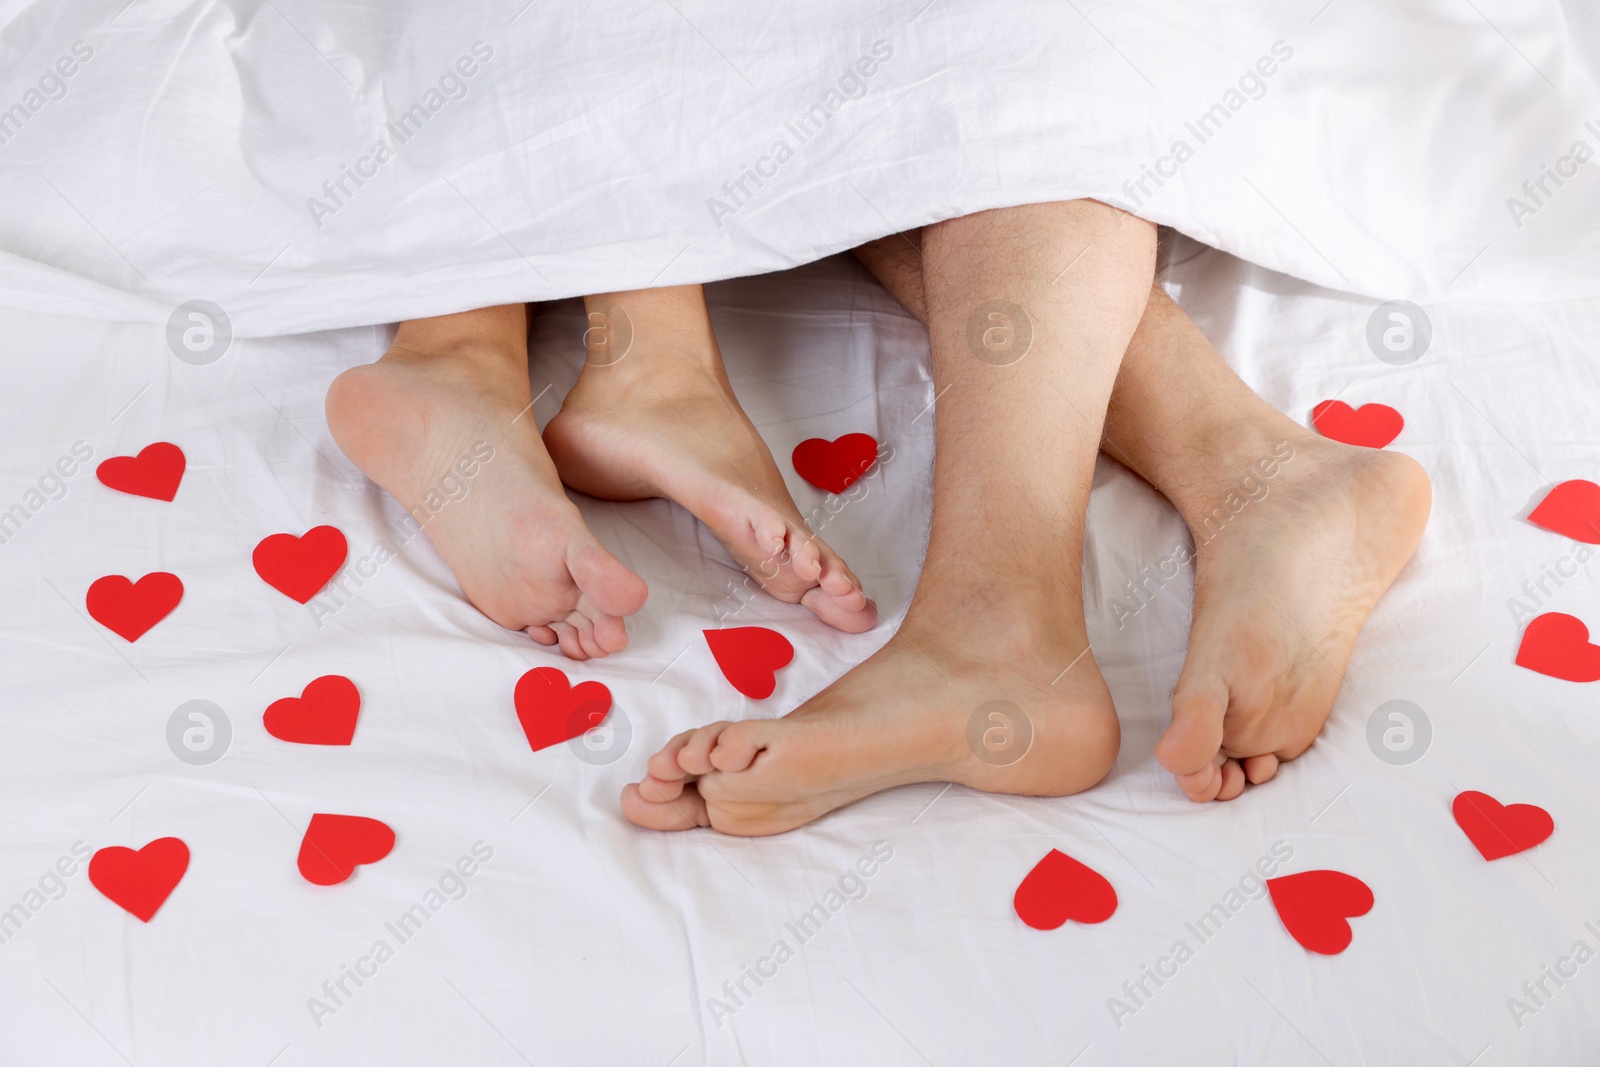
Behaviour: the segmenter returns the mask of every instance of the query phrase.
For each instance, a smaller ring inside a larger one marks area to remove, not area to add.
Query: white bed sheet
[[[1436,307],[1434,350],[1406,368],[1376,361],[1363,340],[1371,305],[1188,245],[1168,283],[1249,382],[1297,418],[1322,399],[1388,403],[1406,416],[1396,447],[1422,460],[1434,479],[1436,506],[1424,544],[1364,630],[1325,735],[1273,782],[1228,805],[1192,806],[1151,757],[1185,645],[1187,575],[1119,630],[1110,604],[1125,582],[1186,537],[1178,518],[1152,490],[1112,461],[1098,469],[1085,565],[1092,642],[1125,726],[1118,766],[1104,784],[1068,800],[1015,799],[929,785],[892,790],[772,841],[638,831],[620,818],[616,794],[672,732],[715,718],[778,715],[865,656],[890,634],[912,588],[928,514],[931,404],[924,332],[848,260],[710,287],[714,318],[739,394],[780,458],[803,438],[867,431],[895,452],[825,529],[884,607],[884,623],[859,637],[829,632],[802,610],[759,599],[736,618],[781,630],[798,650],[769,700],[742,699],[717,672],[699,632],[742,602],[728,590],[738,575],[718,545],[672,504],[581,502],[591,526],[652,588],[625,655],[575,665],[489,623],[462,600],[432,547],[414,540],[322,625],[251,573],[250,549],[265,534],[334,523],[363,556],[399,510],[347,463],[329,438],[320,405],[331,376],[382,351],[388,332],[376,327],[245,342],[210,367],[173,360],[157,327],[3,313],[13,384],[0,401],[0,502],[8,506],[80,439],[98,460],[163,439],[181,444],[191,465],[172,504],[112,493],[86,468],[0,548],[0,912],[21,901],[63,854],[177,834],[193,850],[189,872],[148,926],[119,910],[77,873],[0,945],[0,1063],[143,1064],[983,1064],[1248,1063],[1583,1064],[1600,1046],[1600,964],[1587,964],[1519,1027],[1506,1002],[1600,923],[1596,764],[1600,741],[1592,688],[1539,676],[1512,664],[1519,632],[1505,602],[1574,547],[1518,518],[1552,482],[1597,475],[1600,304],[1580,302]],[[1282,872],[1335,867],[1363,878],[1377,898],[1343,955],[1313,956],[1289,938],[1268,901],[1252,901],[1202,946],[1186,930],[1279,841],[1293,852]],[[561,747],[531,753],[511,708],[515,680],[535,664],[606,682],[633,730],[624,757],[601,767]],[[1102,871],[1121,899],[1109,922],[1037,932],[1012,911],[1017,882],[1053,847]],[[294,869],[300,833],[316,811],[372,815],[397,830],[394,853],[333,888],[308,885]],[[365,701],[350,748],[294,747],[264,733],[261,710],[331,671],[356,679]],[[876,843],[893,853],[852,900],[720,1026],[708,1001],[756,961]],[[130,646],[84,617],[84,590],[101,574],[178,573],[185,599],[168,619]],[[1554,837],[1523,855],[1486,864],[1450,820],[1449,800],[1463,788],[1547,808]],[[582,315],[570,301],[540,308],[533,367],[541,424],[576,375]],[[1366,746],[1367,716],[1395,698],[1417,702],[1435,724],[1431,751],[1410,767],[1385,765]],[[193,698],[220,704],[235,731],[229,752],[209,767],[179,763],[164,740],[171,711]],[[493,857],[404,945],[387,928],[480,841]],[[1118,1021],[1107,1003],[1185,937],[1198,952],[1155,995]],[[384,939],[395,952],[335,1013],[316,1018],[309,1001]],[[1600,624],[1600,565],[1587,563],[1546,604]],[[784,467],[804,511],[824,500]]]

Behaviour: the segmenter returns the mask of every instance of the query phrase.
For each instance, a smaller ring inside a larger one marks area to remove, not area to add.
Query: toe
[[[870,629],[876,624],[877,618],[876,606],[862,595],[859,606],[852,607],[850,598],[837,598],[828,593],[819,585],[808,590],[801,596],[800,603],[814,613],[820,620],[836,629],[849,633],[860,633]]]
[[[693,775],[701,775],[710,773],[716,769],[710,758],[710,754],[723,730],[733,724],[726,722],[718,722],[698,729],[678,753],[677,762],[684,772]]]
[[[1215,762],[1209,762],[1198,771],[1186,773],[1175,773],[1175,779],[1191,801],[1206,803],[1216,798],[1223,784],[1221,769]]]
[[[730,724],[717,736],[715,744],[708,755],[709,762],[715,770],[722,772],[736,772],[748,769],[754,762],[758,754],[766,748],[766,733],[761,722],[742,722]]]
[[[669,740],[665,746],[651,757],[647,765],[649,776],[658,780],[666,781],[683,780],[687,774],[677,758],[684,746],[695,736],[697,730],[683,731]]]
[[[1276,774],[1280,762],[1276,755],[1269,753],[1263,755],[1247,757],[1241,761],[1244,774],[1251,784],[1258,784],[1268,781]]]
[[[599,611],[587,603],[586,598],[580,600],[579,608],[592,622],[594,638],[602,654],[607,654],[621,652],[627,647],[628,641],[626,625],[622,619]]]
[[[681,796],[661,802],[654,802],[646,798],[637,785],[630,784],[622,791],[621,806],[626,817],[635,824],[644,828],[665,831],[678,831],[711,825],[704,803],[693,786],[687,787]]]
[[[785,552],[788,533],[787,525],[782,516],[776,509],[760,503],[752,498],[743,505],[748,511],[747,522],[755,553],[763,563],[759,573],[766,578],[772,577],[779,569],[779,560]]]
[[[681,795],[689,783],[685,777],[665,780],[648,775],[637,785],[640,795],[645,799],[653,802],[662,803],[673,800]]]
[[[788,529],[786,547],[790,569],[796,578],[808,582],[815,582],[819,580],[822,570],[820,543],[809,530],[801,528]]]
[[[871,629],[878,622],[876,605],[867,598],[859,582],[840,557],[824,543],[817,539],[820,568],[817,585],[801,596],[801,603],[826,623],[844,632],[857,633]]]
[[[1172,720],[1156,749],[1157,759],[1166,769],[1178,776],[1192,775],[1203,772],[1212,764],[1221,750],[1228,697],[1226,689],[1218,682],[1195,683],[1181,676],[1172,701]]]
[[[867,600],[859,581],[837,553],[822,544],[820,554],[821,569],[818,578],[819,585],[826,592],[853,610],[858,610],[866,604]]]
[[[589,658],[583,648],[576,629],[569,623],[563,620],[559,620],[550,622],[549,627],[556,635],[562,651],[568,658],[578,661],[582,661]]]
[[[584,536],[568,553],[568,570],[582,594],[603,614],[619,617],[630,615],[642,608],[649,593],[645,582],[620,562],[585,530]]]
[[[525,631],[533,640],[542,645],[548,646],[557,644],[558,640],[555,631],[548,626],[535,624],[527,627]]]
[[[578,610],[568,614],[567,621],[575,629],[580,646],[589,658],[604,658],[608,653],[596,639],[593,622],[585,615]]]
[[[1220,770],[1220,787],[1216,795],[1215,799],[1219,801],[1227,801],[1237,798],[1244,790],[1246,783],[1246,775],[1237,760],[1229,758],[1225,760]]]

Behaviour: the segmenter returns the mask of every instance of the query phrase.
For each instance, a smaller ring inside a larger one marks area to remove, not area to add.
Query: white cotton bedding
[[[0,302],[34,311],[163,322],[180,303],[203,298],[222,308],[241,337],[398,320],[500,302],[751,275],[806,262],[888,232],[989,207],[1087,195],[1111,201],[1250,260],[1336,288],[1382,298],[1555,301],[1600,294],[1599,94],[1595,83],[1600,31],[1589,0],[1296,0],[1286,3],[923,0],[756,5],[733,0],[619,0],[613,3],[318,4],[303,0],[10,0],[0,21]]]
[[[389,526],[400,510],[347,463],[327,435],[321,397],[332,375],[383,350],[386,330],[361,328],[241,343],[209,367],[174,361],[157,326],[3,314],[13,385],[0,400],[0,503],[20,502],[79,440],[93,456],[0,545],[0,929],[0,1063],[9,1064],[939,1064],[1588,1064],[1600,1044],[1600,963],[1576,962],[1575,943],[1600,949],[1600,838],[1594,768],[1600,745],[1592,691],[1515,666],[1524,581],[1571,572],[1534,605],[1600,623],[1600,570],[1571,542],[1521,519],[1552,482],[1600,474],[1595,301],[1435,307],[1433,349],[1409,367],[1373,359],[1364,335],[1372,305],[1186,244],[1167,282],[1248,381],[1297,418],[1325,398],[1390,404],[1406,418],[1395,443],[1432,473],[1437,503],[1423,546],[1363,632],[1327,730],[1309,754],[1231,805],[1190,805],[1151,756],[1184,649],[1191,576],[1185,571],[1118,627],[1125,584],[1186,537],[1172,509],[1126,469],[1102,460],[1092,501],[1085,570],[1091,638],[1124,722],[1121,757],[1107,782],[1073,799],[1019,799],[927,785],[889,791],[775,840],[641,832],[620,818],[616,794],[668,735],[711,718],[780,715],[886,640],[912,589],[929,512],[930,390],[923,330],[848,259],[710,287],[714,320],[739,394],[779,457],[804,438],[866,431],[894,451],[824,528],[884,607],[882,625],[854,638],[827,631],[803,610],[733,594],[738,575],[717,544],[672,504],[580,502],[591,526],[652,588],[625,655],[574,666],[471,610],[425,538],[402,544]],[[607,684],[632,735],[612,734],[614,763],[588,762],[565,746],[530,752],[511,706],[516,679],[539,664]],[[1260,863],[1278,874],[1334,868],[1363,879],[1376,899],[1342,955],[1312,955],[1289,937],[1269,900],[1228,897]],[[266,534],[325,523],[349,535],[348,603],[321,616],[274,592],[251,571],[251,548]],[[180,836],[193,856],[184,879],[146,925],[99,894],[73,853]],[[1105,923],[1030,930],[1011,906],[1021,878],[1054,847],[1109,879],[1120,903]],[[308,884],[295,870],[301,832],[317,811],[369,815],[395,829],[394,852],[331,888]],[[289,745],[262,729],[265,706],[329,672],[356,680],[364,703],[349,747]],[[726,614],[785,633],[797,650],[768,700],[741,698],[718,672],[699,633]],[[178,573],[185,598],[170,616],[131,646],[84,617],[85,589],[102,574]],[[1523,854],[1486,863],[1450,819],[1451,797],[1469,788],[1551,812],[1555,834]],[[532,364],[540,423],[554,413],[580,362],[581,308],[572,300],[540,308]],[[96,481],[92,465],[162,439],[181,445],[190,466],[172,503],[114,493]],[[1369,716],[1394,699],[1410,700],[1432,720],[1432,744],[1417,763],[1390,766],[1367,745]],[[223,708],[233,740],[218,762],[192,767],[168,750],[168,718],[191,699]],[[871,873],[803,940],[790,928],[861,862]],[[771,975],[732,1011],[723,986],[759,965]],[[399,550],[368,579],[349,576],[380,540]],[[1227,918],[1203,943],[1188,925],[1220,903]],[[334,1000],[322,988],[358,966],[373,975]],[[444,882],[424,925],[390,929]],[[784,465],[802,510],[830,508]],[[1130,998],[1147,966],[1176,974]],[[1557,987],[1542,969],[1576,972]]]

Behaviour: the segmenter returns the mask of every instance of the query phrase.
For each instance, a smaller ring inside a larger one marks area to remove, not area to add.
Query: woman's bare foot
[[[630,821],[647,828],[673,831],[708,825],[724,833],[752,836],[782,833],[876,792],[913,782],[950,781],[991,792],[1046,796],[1074,794],[1100,781],[1114,763],[1121,734],[1111,696],[1083,643],[1047,642],[1040,636],[1061,626],[1017,627],[1004,637],[917,628],[910,620],[885,647],[795,711],[781,719],[715,723],[678,735],[650,759],[645,780],[625,787],[621,807]]]
[[[410,510],[446,560],[470,602],[499,625],[526,631],[543,645],[558,644],[574,660],[603,656],[627,646],[623,617],[640,609],[647,596],[645,584],[597,542],[564,491],[528,410],[531,400],[526,360],[527,313],[520,304],[403,323],[392,346],[378,362],[349,369],[333,381],[325,401],[330,431],[351,461]]]
[[[841,558],[807,528],[763,439],[737,402],[723,368],[698,286],[607,296],[607,308],[626,307],[632,322],[633,346],[626,356],[614,362],[591,359],[557,415],[546,427],[543,438],[562,480],[574,489],[604,499],[625,501],[660,497],[676,501],[712,530],[742,568],[768,592],[782,601],[802,604],[831,626],[852,633],[868,630],[876,623],[876,609]]]
[[[1423,467],[1403,454],[1343,445],[1302,431],[1291,441],[1235,451],[1232,462],[1208,456],[1215,483],[1190,493],[1180,505],[1197,544],[1195,606],[1187,658],[1174,691],[1172,722],[1157,748],[1157,757],[1195,801],[1228,800],[1275,775],[1280,760],[1295,758],[1311,745],[1329,716],[1357,635],[1371,611],[1416,549],[1430,512],[1431,490]],[[1230,491],[1238,493],[1239,475],[1267,456],[1280,461],[1277,476],[1257,479],[1267,492],[1232,515],[1223,502]]]

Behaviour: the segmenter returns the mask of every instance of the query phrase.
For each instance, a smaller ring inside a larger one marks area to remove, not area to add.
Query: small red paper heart
[[[92,856],[88,868],[89,880],[105,897],[144,922],[149,922],[183,878],[190,860],[190,851],[183,841],[174,837],[165,837],[152,841],[139,850],[118,846],[103,847]]]
[[[1323,436],[1347,444],[1375,448],[1383,448],[1398,436],[1404,425],[1403,416],[1393,408],[1379,403],[1369,403],[1356,410],[1343,401],[1331,400],[1319,403],[1312,411],[1312,425]]]
[[[395,834],[389,826],[379,820],[358,816],[317,813],[312,818],[304,835],[297,862],[299,871],[306,880],[317,885],[334,885],[349,879],[357,867],[379,861],[390,853],[395,843]]]
[[[145,447],[135,456],[119,456],[108,458],[97,466],[96,473],[98,480],[111,489],[126,493],[169,502],[173,500],[186,468],[185,455],[178,446],[165,442],[157,442]]]
[[[1109,881],[1091,868],[1056,849],[1051,849],[1033,868],[1018,886],[1014,896],[1014,909],[1025,924],[1038,930],[1054,930],[1070,919],[1085,924],[1097,924],[1110,918],[1118,906],[1116,893]]]
[[[1600,680],[1600,648],[1589,642],[1589,632],[1585,624],[1574,616],[1561,613],[1546,613],[1533,619],[1524,631],[1515,660],[1516,664],[1539,673],[1573,682],[1591,682]]]
[[[303,744],[328,745],[349,745],[352,741],[361,704],[360,692],[350,679],[337,675],[326,675],[318,678],[306,685],[300,697],[286,697],[273,702],[263,714],[263,724],[268,733],[281,740]]]
[[[753,626],[703,631],[714,658],[725,677],[740,693],[753,699],[764,699],[772,694],[776,687],[776,671],[788,665],[794,657],[794,647],[783,635],[766,627]]]
[[[253,564],[258,575],[270,585],[299,603],[304,604],[317,594],[342,566],[347,556],[348,544],[342,532],[330,525],[317,526],[299,537],[286,533],[274,534],[262,540],[253,551]]]
[[[1487,794],[1476,791],[1464,791],[1457,796],[1452,805],[1452,812],[1459,826],[1486,860],[1493,860],[1525,851],[1549,838],[1554,830],[1553,819],[1545,809],[1533,804],[1503,805]]]
[[[91,617],[129,642],[134,642],[174,610],[183,596],[183,585],[176,575],[166,572],[153,572],[143,576],[136,583],[121,575],[104,576],[92,583],[86,595],[86,609]]]
[[[807,439],[795,447],[792,456],[793,469],[807,482],[830,493],[842,493],[868,470],[877,459],[878,442],[871,436],[863,433],[851,433],[832,441],[820,438]]]
[[[1579,542],[1600,545],[1600,485],[1586,480],[1569,480],[1556,485],[1530,513],[1528,519],[1531,523]]]
[[[514,691],[516,713],[533,752],[570,740],[601,724],[610,710],[612,699],[609,689],[602,683],[592,680],[571,686],[566,675],[559,668],[541,667],[527,671],[519,680]]]
[[[1344,951],[1354,938],[1348,919],[1368,914],[1375,902],[1370,887],[1356,877],[1335,870],[1314,870],[1267,880],[1266,884],[1281,920],[1291,936],[1305,948],[1313,952],[1330,955]]]

